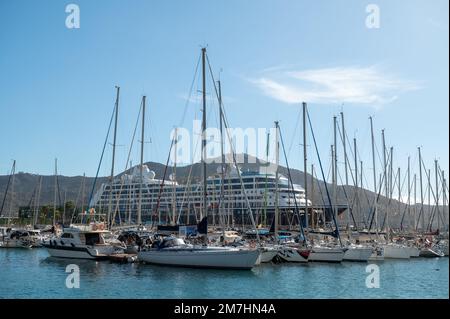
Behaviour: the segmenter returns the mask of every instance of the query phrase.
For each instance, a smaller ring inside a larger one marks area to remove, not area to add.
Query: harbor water
[[[340,264],[309,263],[305,264],[265,264],[255,267],[250,271],[177,268],[134,263],[120,264],[104,261],[76,260],[58,259],[50,257],[45,249],[0,249],[0,298],[129,298],[133,299],[150,298],[281,298],[366,298],[449,298],[449,257],[428,259],[418,258],[407,260],[386,260],[375,264],[378,268],[369,263],[358,263],[344,262]],[[71,264],[77,265],[79,270],[79,288],[68,288],[65,281],[71,273],[66,271],[66,267]],[[373,268],[379,271],[378,288],[367,288],[368,276],[374,275]]]

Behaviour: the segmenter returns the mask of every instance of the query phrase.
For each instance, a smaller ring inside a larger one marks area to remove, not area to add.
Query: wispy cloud
[[[316,69],[297,71],[293,70],[283,71],[273,68],[268,71],[264,71],[261,77],[249,80],[262,90],[264,94],[283,102],[291,104],[304,101],[313,103],[326,104],[348,103],[353,104],[362,104],[377,107],[391,102],[397,99],[399,94],[406,91],[416,90],[420,88],[417,82],[400,79],[396,76],[382,71],[378,66],[360,67],[351,66],[353,67],[340,67]]]

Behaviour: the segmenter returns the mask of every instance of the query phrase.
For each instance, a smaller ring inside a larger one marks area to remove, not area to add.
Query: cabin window
[[[92,245],[99,244],[100,242],[100,237],[99,233],[86,233],[85,236],[86,241],[86,245]]]
[[[61,237],[62,238],[73,238],[73,235],[70,233],[63,233]]]

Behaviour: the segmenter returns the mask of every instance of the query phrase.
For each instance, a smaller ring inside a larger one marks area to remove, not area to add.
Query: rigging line
[[[101,165],[106,147],[108,140],[111,127],[116,109],[116,103],[114,103],[113,111],[111,117],[107,132],[107,133],[103,147],[99,163],[97,169],[96,175],[94,179],[93,185],[91,190],[89,198],[88,205],[90,205],[94,191],[98,177],[99,172],[101,167]]]
[[[190,102],[194,85],[196,81],[195,81],[197,77],[198,71],[199,66],[201,58],[201,54],[199,54],[199,55],[196,66],[193,79],[192,80],[189,91],[189,94],[187,99],[185,105],[181,120],[178,126],[178,127],[182,127],[183,124],[187,113],[188,106]]]
[[[341,188],[343,189],[344,195],[347,201],[348,206],[347,210],[348,209],[350,213],[355,226],[357,225],[353,214],[353,202],[350,206],[350,203],[349,198],[344,185],[342,185],[343,183],[342,177],[339,172],[337,169],[336,174],[341,182]]]
[[[56,182],[58,191],[58,195],[59,205],[61,208],[61,191],[59,181],[59,177],[57,173],[56,178]]]
[[[348,166],[348,171],[349,171],[352,178],[353,186],[355,183],[355,179],[351,166],[351,162],[349,159],[350,157],[346,155],[344,155],[344,162],[346,162]],[[342,143],[344,143],[345,136],[346,134],[341,131],[339,122],[337,122],[337,129]],[[352,157],[354,157],[354,154],[351,145],[350,140],[349,142],[347,138],[348,145],[349,146],[347,146],[351,153]],[[344,184],[342,180],[341,178],[341,183]]]
[[[194,165],[191,165],[189,169],[189,173],[187,179],[187,186],[185,189],[183,196],[182,204],[180,208],[180,212],[178,218],[178,223],[181,216],[182,210],[186,197],[188,198],[188,214],[190,213],[189,210],[189,206],[191,202],[190,200],[190,196],[186,195],[189,193],[187,192],[192,193],[192,191],[190,191],[191,182],[192,178],[192,173]],[[193,154],[196,154],[199,144],[200,139],[197,139],[194,148],[194,150]]]
[[[319,182],[318,183],[318,187],[320,194],[320,195],[324,209],[325,209],[325,205],[326,206],[323,193],[322,188]],[[317,175],[314,176],[316,176],[315,178],[319,181],[317,178]],[[327,182],[322,182],[325,183]]]
[[[231,137],[229,133],[227,116],[224,107],[223,99],[220,99],[222,104],[223,123],[225,127],[225,131],[227,134],[233,159],[233,162],[236,166],[237,170],[237,174],[239,178],[241,187],[244,190],[245,190],[244,184],[242,178],[239,168],[237,164],[236,155],[233,148],[232,141]],[[256,230],[256,225],[254,219],[252,210],[249,199],[246,192],[244,191],[244,196],[246,203],[248,212],[249,212],[252,224],[255,230]],[[215,93],[216,93],[216,97],[219,101],[219,96],[216,84],[212,70],[209,60],[208,55],[206,55],[206,60],[207,60],[210,73],[213,80]],[[260,237],[258,231],[256,231],[256,235],[257,240],[260,245],[261,243]]]
[[[311,131],[311,135],[313,139],[315,147],[317,157],[318,157],[319,164],[322,176],[325,182],[325,177],[322,164],[317,145],[310,117],[309,112],[310,111],[306,110],[309,126]],[[334,212],[331,213],[336,228],[336,232],[341,246],[342,246],[342,243],[341,238],[339,233],[339,229]],[[330,207],[330,210],[333,206],[331,200],[331,199],[328,188],[326,182],[325,183],[325,188]]]
[[[291,142],[289,146],[287,154],[290,155],[291,151],[292,148],[295,141],[295,137],[300,123],[300,118],[302,113],[303,112],[299,111],[299,114],[296,120],[295,126],[292,139],[291,138]]]
[[[375,213],[377,210],[378,201],[379,201],[383,187],[384,180],[386,176],[385,175],[387,174],[381,174],[380,182],[378,186],[379,188],[378,192],[374,194],[378,195],[376,196],[374,196],[374,201],[373,205],[371,205],[373,211],[372,212],[371,214],[369,211],[369,216],[372,215],[371,218],[371,220],[369,226],[369,231],[370,231],[374,220],[375,214]]]
[[[139,124],[140,116],[142,111],[143,105],[143,100],[141,100],[139,109],[132,137],[129,150],[128,153],[125,167],[124,172],[126,172],[128,168],[129,162],[130,164],[130,159],[134,143],[137,130]],[[122,179],[119,191],[116,196],[116,204],[113,215],[111,227],[114,225],[115,218],[119,207],[120,196],[122,192],[125,181],[125,179]],[[112,187],[110,187],[110,193],[112,193]],[[130,184],[133,184],[132,180]],[[120,216],[120,210],[119,212],[119,218]],[[130,168],[131,170],[131,165]]]
[[[71,218],[71,221],[72,223],[75,216],[78,206],[78,201],[81,194],[82,183],[80,184],[80,188],[79,186],[77,194],[75,201],[75,203]]]
[[[164,169],[163,178],[160,185],[160,189],[158,195],[157,204],[154,211],[153,215],[156,216],[159,212],[160,204],[164,186],[165,181],[169,164],[171,151],[174,144],[175,138],[176,137],[174,137],[171,142],[171,144],[169,150],[169,154],[167,158],[166,164]]]
[[[288,171],[289,183],[292,189],[294,200],[296,212],[299,220],[299,224],[301,232],[305,245],[307,244],[307,240],[304,232],[303,225],[301,220],[300,211],[298,206],[295,192],[294,187],[294,183],[293,183],[286,152],[284,145],[284,142],[281,130],[281,127],[278,125],[279,134],[284,156],[285,156],[286,167]],[[308,213],[305,208],[305,219],[307,219],[307,215]],[[305,193],[305,203],[308,199]],[[305,207],[307,206],[306,204]]]
[[[9,188],[10,183],[13,173],[13,172],[15,169],[15,160],[14,162],[9,175],[7,184],[3,199],[2,204],[0,210],[0,216],[2,216],[3,209],[5,204]]]

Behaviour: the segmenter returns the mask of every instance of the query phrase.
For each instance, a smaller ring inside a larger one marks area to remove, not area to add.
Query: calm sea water
[[[0,249],[0,298],[183,298],[449,298],[449,262],[447,257],[434,259],[389,260],[378,262],[380,277],[380,288],[366,288],[367,263],[318,264],[310,263],[303,265],[296,264],[261,265],[250,271],[189,269],[137,264],[118,264],[107,261],[98,262],[94,261],[56,259],[49,257],[45,249],[22,250],[18,249]],[[78,264],[80,271],[80,288],[68,289],[65,283],[68,275],[65,271],[68,264]]]

